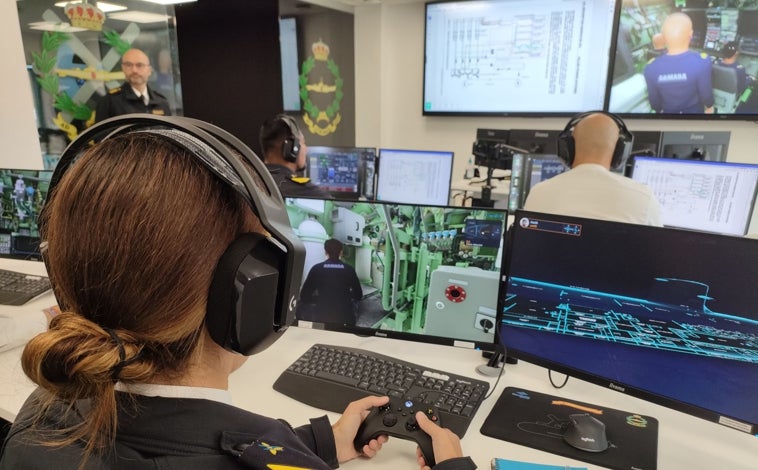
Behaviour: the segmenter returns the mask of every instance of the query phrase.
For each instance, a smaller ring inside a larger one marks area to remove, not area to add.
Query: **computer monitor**
[[[615,0],[492,0],[460,1],[430,2],[426,4],[423,107],[423,114],[516,115],[569,115],[593,109],[602,109],[604,105],[610,52],[617,12]]]
[[[39,246],[40,240],[38,221],[39,213],[48,192],[52,171],[29,170],[19,169],[0,169],[0,257],[37,260],[41,258]]]
[[[758,433],[758,409],[754,395],[758,381],[758,297],[754,294],[758,279],[758,240],[676,229],[517,211],[509,232],[498,309],[498,335],[509,356],[521,359],[752,434]]]
[[[510,131],[508,142],[509,145],[525,150],[533,154],[557,154],[557,149],[558,135],[562,132],[558,130],[515,129]]]
[[[301,296],[297,312],[298,324],[332,330],[491,350],[494,346],[494,330],[503,236],[507,214],[504,210],[359,201],[287,198],[285,203],[293,229],[306,246],[306,258]],[[325,268],[313,268],[327,259],[325,242],[332,239],[341,242],[342,260],[350,269],[331,264],[331,274],[337,278],[330,280]],[[355,271],[362,292],[353,291],[354,298],[338,300],[335,293],[356,280],[344,271]],[[340,287],[326,287],[335,281]]]
[[[536,184],[549,179],[568,170],[569,168],[562,159],[556,155],[540,154],[515,154],[513,158],[513,164],[511,172],[511,183],[509,193],[508,211],[513,211],[522,208],[530,191]]]
[[[731,134],[729,131],[665,131],[661,133],[659,154],[655,155],[670,158],[697,160],[720,161],[725,161],[728,151]]]
[[[746,234],[753,211],[758,189],[758,164],[751,164],[642,157],[635,157],[631,178],[650,187],[661,205],[661,219],[665,226],[741,236]]]
[[[312,182],[335,197],[340,198],[356,199],[360,197],[372,199],[374,195],[376,148],[313,146],[308,148],[307,157],[307,173]]]
[[[379,148],[376,194],[376,200],[416,204],[445,205],[449,203],[454,153],[444,151],[407,150]]]

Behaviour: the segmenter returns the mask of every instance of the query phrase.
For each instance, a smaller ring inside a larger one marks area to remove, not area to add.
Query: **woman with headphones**
[[[242,143],[218,128],[190,119],[129,115],[108,120],[89,129],[67,148],[55,172],[41,219],[43,257],[62,313],[51,320],[49,330],[30,340],[22,355],[23,370],[39,387],[22,407],[0,454],[0,469],[38,468],[93,469],[218,469],[292,467],[329,469],[360,456],[373,457],[387,440],[382,435],[356,451],[352,440],[370,408],[387,403],[387,397],[370,397],[351,403],[333,426],[324,415],[299,428],[234,407],[227,389],[229,375],[243,364],[246,356],[272,343],[290,322],[302,270],[302,250],[289,230],[281,197],[261,161]],[[435,424],[423,423],[434,439],[438,468],[465,468],[457,438]],[[250,296],[249,288],[261,300],[254,309],[234,310]],[[214,299],[242,299],[224,304]],[[270,282],[274,292],[261,290]],[[259,305],[271,305],[272,315]],[[250,282],[240,286],[240,275]]]

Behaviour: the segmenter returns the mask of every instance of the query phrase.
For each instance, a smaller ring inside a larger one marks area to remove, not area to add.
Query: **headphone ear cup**
[[[566,164],[570,168],[572,167],[575,155],[575,144],[571,129],[562,131],[558,136],[557,141],[557,151],[558,155]]]
[[[284,268],[283,252],[264,236],[257,233],[246,233],[241,235],[231,243],[219,260],[210,286],[206,310],[206,325],[213,340],[227,350],[249,355],[264,349],[276,340],[279,335],[277,313],[282,301],[279,297],[279,274]]]
[[[282,155],[285,160],[289,162],[296,162],[299,150],[299,145],[296,145],[294,139],[290,137],[286,137],[282,144]]]

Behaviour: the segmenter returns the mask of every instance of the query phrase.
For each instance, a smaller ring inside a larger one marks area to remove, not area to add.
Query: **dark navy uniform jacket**
[[[643,73],[647,84],[648,99],[652,109],[658,113],[703,113],[705,108],[713,107],[714,102],[711,76],[712,72],[711,61],[694,51],[688,51],[681,54],[672,55],[666,54],[655,59],[646,66]]]
[[[324,199],[332,199],[332,196],[327,192],[322,190],[316,185],[306,179],[299,181],[295,179],[296,175],[287,167],[280,165],[267,163],[266,166],[274,179],[281,192],[283,197],[310,197]]]
[[[329,323],[335,323],[352,326],[356,323],[355,311],[352,304],[362,298],[362,290],[360,282],[353,267],[338,260],[329,259],[312,267],[301,289],[301,302],[315,305],[312,315],[314,321]]]
[[[168,101],[165,97],[148,86],[149,104],[145,105],[141,97],[137,97],[134,91],[130,85],[124,84],[123,86],[110,90],[98,103],[95,118],[95,122],[99,122],[108,118],[125,114],[140,113],[145,113],[164,116],[171,115],[170,106]]]
[[[118,422],[114,444],[110,451],[103,454],[92,454],[84,470],[237,470],[249,468],[264,470],[299,470],[308,469],[329,470],[339,466],[332,428],[326,416],[311,420],[309,425],[293,428],[286,422],[251,413],[233,406],[205,399],[150,397],[116,392],[119,403]],[[55,401],[39,421],[33,421],[42,401],[48,397],[42,389],[37,389],[22,407],[0,452],[0,470],[23,470],[77,469],[84,451],[84,444],[80,441],[64,447],[49,447],[39,441],[51,437],[50,432],[80,423],[82,419],[81,413],[89,404],[84,399],[66,413],[67,404]],[[462,457],[444,461],[435,466],[435,470],[473,470],[477,467],[469,457]]]

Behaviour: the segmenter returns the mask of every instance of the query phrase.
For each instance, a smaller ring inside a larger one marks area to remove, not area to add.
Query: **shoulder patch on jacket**
[[[114,94],[120,92],[122,89],[122,87],[119,87],[112,89],[107,92],[110,94]]]

